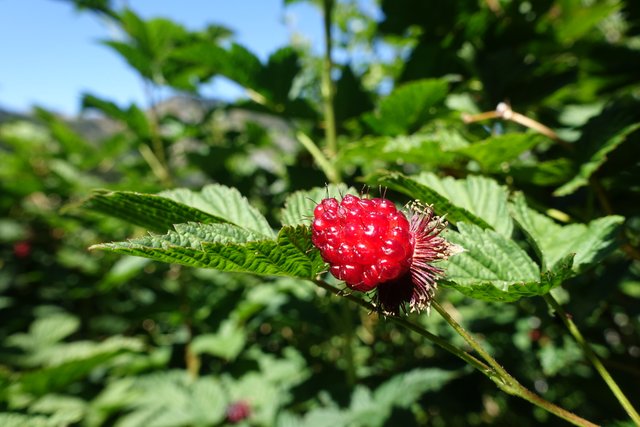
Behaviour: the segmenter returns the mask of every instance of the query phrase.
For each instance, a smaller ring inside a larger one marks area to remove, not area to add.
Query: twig
[[[573,150],[573,146],[569,144],[558,136],[556,132],[541,123],[534,120],[520,113],[513,111],[510,105],[505,102],[502,102],[497,105],[496,110],[473,115],[465,114],[462,115],[462,119],[466,124],[491,119],[500,119],[512,121],[544,135],[557,142],[564,148],[568,150]]]
[[[510,390],[512,394],[520,397],[575,425],[582,426],[592,427],[597,425],[585,419],[550,402],[526,388],[521,384],[502,367],[475,339],[472,335],[468,332],[456,321],[449,314],[437,301],[432,301],[432,306],[455,331],[465,339],[470,346],[489,364],[502,379],[506,385],[505,389]]]
[[[453,319],[448,314],[435,300],[432,305],[445,319],[490,366],[463,350],[450,344],[443,339],[429,332],[421,326],[398,316],[388,316],[391,321],[419,334],[440,347],[465,361],[491,379],[499,388],[507,393],[520,397],[541,408],[575,425],[585,427],[597,427],[597,425],[548,401],[524,387],[514,378],[494,359],[484,349],[467,331]],[[374,305],[351,294],[346,294],[328,283],[321,280],[315,280],[314,283],[333,294],[344,297],[370,311],[378,311]]]
[[[576,325],[564,309],[550,293],[543,296],[545,300],[560,318],[576,341],[581,347],[584,354],[598,372],[634,423],[640,426],[640,416],[626,396],[607,370],[589,344],[585,339]]]
[[[332,20],[334,4],[334,0],[323,0],[324,23],[324,46],[325,48],[323,60],[322,75],[322,83],[321,90],[323,98],[325,126],[325,131],[327,155],[330,159],[334,158],[337,152],[337,143],[335,114],[334,103],[334,91],[332,77],[333,64],[332,57]]]

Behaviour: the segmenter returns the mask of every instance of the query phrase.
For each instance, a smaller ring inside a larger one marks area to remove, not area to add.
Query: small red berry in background
[[[31,244],[27,241],[19,241],[14,244],[13,249],[14,255],[18,258],[25,258],[29,256],[31,252]]]
[[[251,410],[250,406],[248,402],[244,400],[240,400],[230,404],[226,410],[227,421],[231,423],[237,423],[247,418],[251,415]]]
[[[447,225],[428,208],[414,202],[410,207],[410,220],[389,200],[378,198],[367,199],[348,194],[339,202],[334,198],[323,199],[315,208],[312,229],[312,241],[319,250],[324,261],[330,264],[330,271],[338,280],[344,280],[348,287],[357,291],[367,292],[376,289],[376,301],[384,313],[396,314],[408,304],[411,310],[419,311],[428,308],[436,287],[436,281],[444,272],[431,264],[436,261],[445,259],[463,250],[458,246],[450,243],[439,235]]]

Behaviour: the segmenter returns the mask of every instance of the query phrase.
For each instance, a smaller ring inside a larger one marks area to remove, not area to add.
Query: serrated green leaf
[[[225,222],[231,223],[268,237],[275,237],[274,232],[264,217],[255,207],[251,206],[247,199],[236,189],[217,184],[212,184],[204,187],[198,192],[186,189],[179,189],[166,191],[158,194],[159,196],[167,198],[199,210],[211,215],[216,218],[220,218]]]
[[[496,136],[474,143],[455,151],[469,157],[478,162],[482,169],[488,172],[493,172],[500,171],[503,164],[515,160],[519,155],[544,141],[544,137],[538,134],[515,133]]]
[[[573,260],[573,254],[569,255],[556,265],[554,269],[541,273],[538,267],[515,241],[506,238],[491,230],[483,230],[475,225],[460,223],[458,227],[459,232],[449,231],[446,236],[448,240],[463,247],[464,251],[439,264],[445,269],[446,278],[442,284],[453,288],[470,297],[488,301],[512,302],[524,297],[544,295],[571,275],[571,267]]]
[[[574,272],[580,272],[601,260],[615,248],[615,235],[619,226],[624,222],[624,218],[620,216],[610,216],[599,218],[587,224],[573,224],[562,226],[556,223],[550,218],[529,208],[523,195],[519,193],[514,196],[510,207],[513,216],[519,226],[523,231],[541,259],[543,267],[552,268],[562,259],[571,253],[575,254],[573,268]]]
[[[235,189],[221,185],[213,184],[204,187],[199,193],[188,189],[177,189],[155,194],[149,194],[121,191],[98,190],[90,197],[82,202],[81,207],[122,219],[133,224],[141,226],[156,232],[165,232],[172,229],[173,225],[191,222],[207,224],[224,223],[234,224],[243,228],[254,234],[269,238],[274,237],[274,233],[266,220],[258,210],[251,206],[247,200]]]
[[[375,115],[364,116],[367,122],[379,134],[391,136],[410,133],[427,120],[433,107],[444,102],[448,89],[448,84],[445,80],[433,79],[426,79],[407,83],[397,88],[389,95],[380,102],[379,107]]]
[[[440,178],[430,172],[410,177],[397,173],[383,173],[367,178],[377,183],[401,192],[428,204],[432,204],[435,212],[439,215],[446,215],[447,220],[455,225],[459,222],[473,223],[483,228],[491,228],[503,235],[508,237],[512,234],[513,224],[507,209],[508,190],[493,180],[477,176],[470,176],[466,179],[458,180],[449,177],[445,178]]]
[[[603,143],[592,155],[589,159],[581,164],[576,176],[564,185],[554,191],[554,196],[565,196],[573,193],[579,188],[583,186],[588,185],[589,179],[600,167],[606,160],[609,153],[614,150],[628,139],[628,137],[640,129],[640,123],[635,123],[624,128]]]
[[[194,234],[182,235],[177,231],[163,236],[150,236],[125,242],[108,243],[93,246],[92,248],[149,258],[159,261],[180,264],[200,268],[209,268],[223,271],[252,273],[262,275],[287,276],[311,279],[324,270],[324,263],[311,241],[311,232],[308,227],[300,226],[296,227],[286,226],[280,232],[276,240],[266,240],[252,241],[242,244],[219,241],[212,242],[194,238]],[[203,226],[194,225],[196,231]]]
[[[508,200],[509,192],[507,188],[498,184],[495,180],[480,176],[470,176],[465,179],[456,179],[449,177],[441,178],[431,173],[424,173],[417,176],[416,180],[442,195],[459,208],[463,208],[485,221],[497,232],[506,237],[510,237],[513,230],[513,224],[508,211]]]
[[[185,223],[192,221],[206,224],[226,222],[223,218],[218,217],[162,196],[150,194],[122,191],[97,190],[89,198],[84,200],[81,205],[84,208],[115,217],[155,232],[165,232],[171,229],[174,224]]]
[[[302,191],[298,191],[288,196],[285,202],[285,206],[281,212],[282,224],[294,226],[297,225],[311,225],[315,207],[322,199],[332,197],[340,199],[347,194],[359,195],[357,190],[352,187],[348,187],[344,184],[330,184],[325,187],[317,187],[310,190]]]

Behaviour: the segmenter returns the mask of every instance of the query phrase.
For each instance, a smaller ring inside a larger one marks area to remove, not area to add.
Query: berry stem
[[[500,389],[507,393],[521,398],[575,425],[585,427],[597,427],[597,425],[585,419],[550,402],[526,388],[513,377],[457,322],[436,301],[432,301],[431,305],[467,342],[488,364],[488,365],[467,352],[450,344],[443,339],[429,332],[422,326],[409,321],[404,318],[392,315],[388,317],[391,321],[424,337],[438,346],[463,360],[492,380]],[[376,312],[378,307],[350,293],[346,293],[322,280],[313,280],[318,286],[338,296],[342,296],[366,309],[371,312]]]
[[[431,305],[456,332],[464,338],[467,342],[478,354],[483,359],[490,365],[505,383],[505,388],[500,388],[509,393],[518,396],[543,409],[577,426],[595,426],[597,425],[585,419],[550,402],[526,388],[521,384],[512,376],[483,348],[479,342],[456,321],[438,302],[434,300]]]
[[[353,350],[354,338],[353,329],[354,331],[353,320],[353,314],[350,306],[342,304],[342,319],[343,321],[342,328],[344,332],[345,339],[344,348],[345,353],[347,381],[348,385],[353,386],[355,385],[357,381],[354,354]]]
[[[398,316],[388,316],[393,322],[401,326],[417,333],[447,351],[455,355],[475,368],[494,381],[498,378],[494,370],[472,355],[459,348],[452,345],[443,339],[427,331],[423,327]],[[350,293],[346,294],[339,289],[322,280],[313,281],[320,287],[338,296],[343,297],[371,312],[377,312],[377,308],[372,304]]]
[[[577,326],[573,321],[571,317],[551,294],[549,293],[543,296],[547,303],[561,319],[571,334],[582,349],[584,354],[594,367],[608,386],[626,412],[636,425],[640,426],[640,416],[629,400],[607,370],[592,348],[587,340],[583,336]]]
[[[340,176],[337,169],[322,152],[311,138],[302,131],[298,131],[296,134],[297,139],[310,154],[330,182],[335,184],[340,182]]]

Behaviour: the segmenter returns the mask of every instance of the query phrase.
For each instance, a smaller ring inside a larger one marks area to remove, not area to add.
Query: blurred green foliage
[[[305,280],[189,268],[86,250],[98,242],[148,238],[138,224],[162,234],[173,224],[163,198],[156,197],[157,210],[139,224],[140,211],[119,211],[118,205],[129,192],[154,193],[193,207],[203,188],[235,187],[267,219],[260,230],[267,234],[281,222],[295,226],[300,219],[282,206],[293,192],[323,186],[327,178],[298,140],[300,131],[322,146],[324,127],[320,89],[320,59],[296,44],[281,48],[263,62],[221,25],[192,30],[165,18],[143,20],[131,9],[114,9],[110,1],[74,1],[81,10],[102,15],[119,28],[123,38],[102,41],[144,79],[153,108],[118,104],[85,93],[82,108],[100,119],[70,122],[39,108],[31,118],[13,118],[0,124],[0,421],[1,426],[212,426],[230,423],[228,408],[239,401],[250,405],[246,426],[398,426],[565,425],[561,420],[499,391],[494,384],[426,341],[348,303],[325,295]],[[436,198],[454,225],[461,220],[460,233],[485,233],[494,250],[505,250],[502,241],[514,234],[521,245],[509,250],[553,268],[573,252],[580,253],[565,270],[585,271],[554,291],[630,398],[640,405],[640,185],[640,9],[636,0],[573,0],[515,1],[381,0],[379,16],[370,16],[358,1],[337,1],[334,19],[337,54],[335,107],[340,150],[331,161],[349,186],[388,186],[387,196],[400,203],[411,198]],[[494,355],[525,384],[553,402],[601,424],[625,426],[625,413],[541,298],[504,298],[517,301],[505,304],[474,299],[444,287],[436,297],[486,343]],[[200,98],[200,86],[220,75],[244,87],[249,97],[232,105]],[[509,102],[514,111],[553,128],[561,143],[511,120],[476,120],[481,112],[494,110],[499,102]],[[463,344],[438,316],[414,316],[426,329],[458,344]],[[186,211],[194,221],[218,224],[226,212]],[[624,221],[606,248],[592,244]],[[160,89],[181,95],[165,103],[158,100]],[[123,213],[117,219],[92,212],[110,210]],[[478,288],[468,288],[465,295],[488,295]],[[97,187],[104,191],[86,201]],[[297,205],[308,200],[298,192]]]

